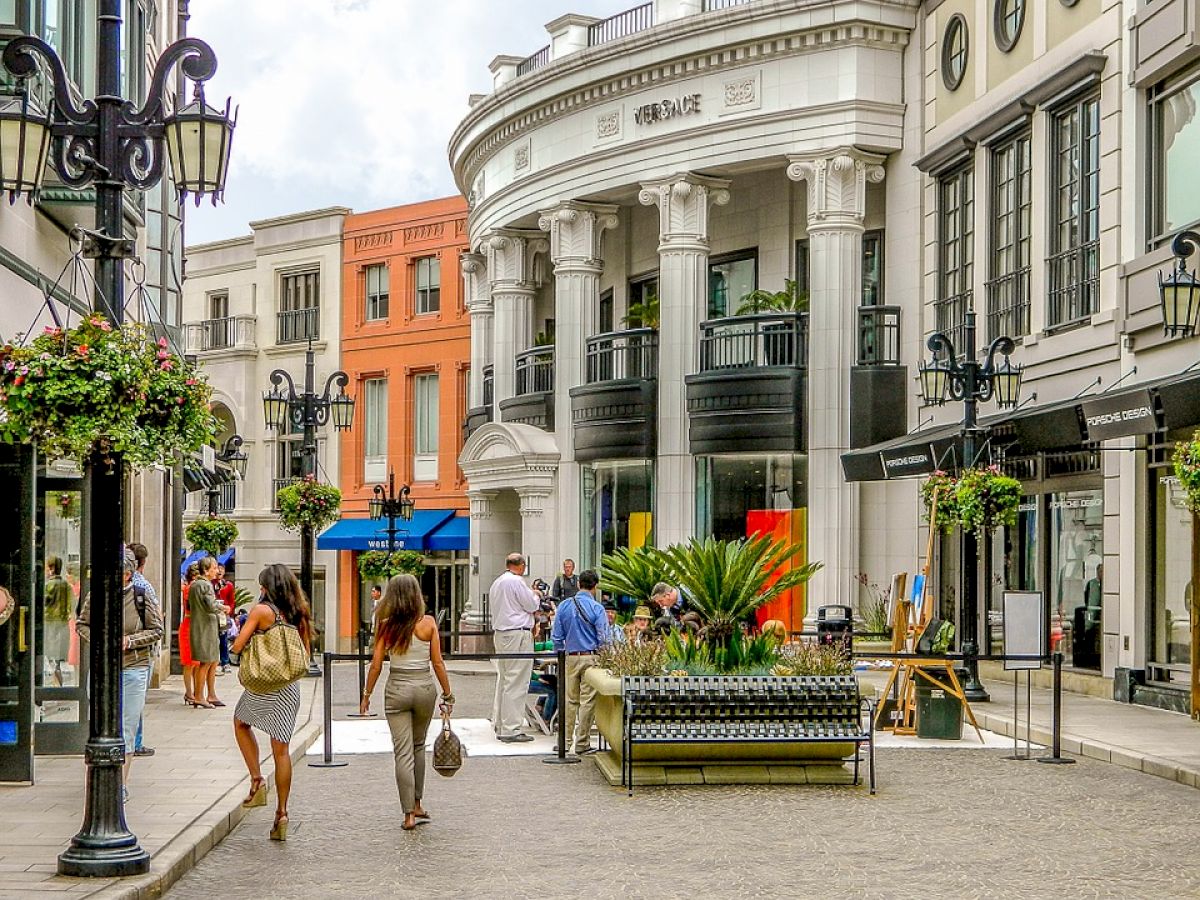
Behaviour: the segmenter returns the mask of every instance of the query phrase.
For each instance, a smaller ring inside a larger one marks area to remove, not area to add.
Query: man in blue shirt
[[[567,682],[566,733],[572,736],[573,751],[577,754],[595,752],[590,745],[590,734],[594,718],[595,690],[583,680],[584,674],[595,662],[595,652],[610,639],[608,620],[604,609],[596,599],[598,577],[595,571],[588,569],[579,574],[579,591],[572,598],[563,600],[557,608],[551,635],[555,650],[565,650],[567,655]]]

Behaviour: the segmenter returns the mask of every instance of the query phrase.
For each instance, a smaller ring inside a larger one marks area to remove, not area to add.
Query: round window
[[[994,29],[997,46],[1004,52],[1010,51],[1015,45],[1020,36],[1024,24],[1026,9],[1025,0],[995,0],[994,9]]]
[[[962,14],[955,14],[950,18],[944,33],[942,43],[942,75],[945,86],[952,91],[956,90],[961,84],[965,76],[969,51],[967,22]]]

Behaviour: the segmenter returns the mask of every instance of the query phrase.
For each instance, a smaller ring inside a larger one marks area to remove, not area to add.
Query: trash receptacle
[[[922,738],[957,740],[962,738],[962,727],[963,713],[961,701],[956,697],[922,678],[918,677],[916,683],[916,709],[915,724],[917,737]]]
[[[844,605],[826,605],[818,608],[817,630],[818,642],[824,644],[831,644],[840,643],[848,653],[852,648],[853,616],[852,607]]]

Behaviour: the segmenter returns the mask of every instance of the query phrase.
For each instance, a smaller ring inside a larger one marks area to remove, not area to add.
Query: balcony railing
[[[236,320],[232,317],[211,319],[201,322],[202,335],[201,340],[203,350],[225,349],[233,346],[235,337],[235,328]]]
[[[1048,259],[1050,282],[1048,320],[1047,325],[1051,328],[1075,322],[1095,313],[1099,305],[1099,274],[1098,241],[1093,241],[1053,256]]]
[[[229,481],[216,486],[218,493],[216,511],[218,515],[228,515],[236,510],[237,500],[237,481]],[[203,515],[209,513],[209,496],[207,490],[190,492],[186,496],[186,508]]]
[[[623,331],[603,333],[587,338],[585,350],[585,383],[592,384],[605,381],[625,379],[651,379],[656,377],[658,357],[658,332],[648,327]]]
[[[967,311],[973,309],[973,292],[969,290],[956,294],[947,296],[934,301],[935,311],[936,330],[949,337],[957,355],[963,355],[966,349],[964,345],[965,333],[965,316]]]
[[[494,365],[489,365],[484,367],[482,371],[483,375],[482,394],[483,406],[488,408],[492,407],[494,400]]]
[[[702,9],[706,12],[730,8],[747,4],[751,0],[704,0]]]
[[[858,364],[863,366],[872,365],[900,365],[900,306],[859,306],[858,313]]]
[[[185,353],[196,353],[228,349],[246,349],[251,350],[255,348],[255,331],[256,317],[251,315],[237,315],[185,323]]]
[[[550,61],[551,46],[547,45],[522,61],[517,67],[517,76],[521,76],[547,65]]]
[[[272,479],[271,507],[273,511],[279,511],[277,499],[277,494],[280,489],[301,480],[299,477],[287,477],[285,478],[276,478]]]
[[[302,342],[319,339],[319,329],[320,307],[309,307],[300,309],[287,311],[281,311],[277,313],[277,344],[284,344]]]
[[[589,26],[588,31],[588,47],[596,46],[622,38],[650,28],[654,23],[654,3],[646,3],[620,13]]]
[[[988,341],[993,340],[997,337],[1006,335],[1013,338],[1023,337],[1029,333],[1030,306],[1029,295],[1030,268],[1026,267],[993,279],[987,283],[988,323]]]
[[[806,367],[807,361],[808,313],[783,313],[751,315],[713,320],[701,323],[700,352],[700,371],[704,372],[753,367]]]
[[[515,358],[515,395],[520,396],[543,392],[552,392],[554,388],[554,347],[538,346],[517,354]]]

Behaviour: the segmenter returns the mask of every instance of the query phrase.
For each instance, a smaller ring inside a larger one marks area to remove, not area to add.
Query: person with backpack
[[[572,745],[576,754],[594,753],[595,748],[590,746],[590,734],[593,722],[596,690],[582,680],[587,670],[595,664],[595,652],[609,641],[610,635],[607,614],[595,596],[598,583],[597,573],[589,569],[579,574],[579,591],[572,597],[561,602],[558,607],[552,631],[554,650],[565,650],[567,657],[567,699],[565,728],[568,736],[573,736]]]
[[[215,681],[220,652],[219,639],[219,618],[224,608],[216,596],[212,582],[216,560],[209,555],[200,561],[200,576],[190,586],[188,592],[188,605],[190,624],[190,651],[195,664],[193,680],[194,701],[191,706],[202,708],[224,707],[224,703],[216,696]]]
[[[135,542],[129,544],[128,548],[134,555],[137,566],[133,574],[132,581],[135,592],[158,609],[161,615],[161,606],[156,593],[144,574],[145,567],[148,556],[148,548],[143,544]],[[139,720],[133,750],[133,756],[153,756],[156,750],[144,745],[144,714]],[[151,650],[150,668],[153,668],[154,660],[158,658],[160,653],[160,645],[155,645]],[[149,679],[147,679],[147,693],[149,685]]]
[[[144,590],[135,586],[133,576],[137,568],[137,562],[133,553],[126,548],[123,560],[123,575],[124,579],[122,631],[123,635],[122,684],[122,730],[125,752],[123,774],[126,785],[123,789],[123,799],[128,799],[128,779],[138,725],[144,708],[154,646],[162,640],[164,634],[163,617],[156,603],[149,602]],[[82,640],[90,640],[90,593],[82,602],[77,623],[77,630]]]

